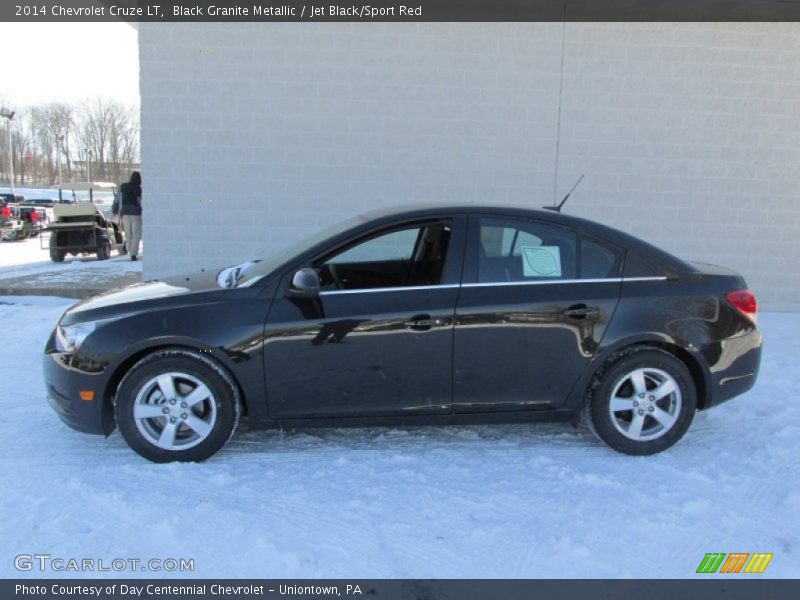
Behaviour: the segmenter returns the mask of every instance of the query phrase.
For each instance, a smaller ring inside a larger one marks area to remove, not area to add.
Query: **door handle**
[[[418,315],[405,322],[404,323],[404,327],[416,330],[427,330],[436,326],[440,326],[444,323],[442,319],[435,318],[431,318],[430,315]]]
[[[562,311],[562,314],[573,319],[583,319],[590,315],[598,314],[601,310],[597,307],[590,307],[584,304],[576,304]]]

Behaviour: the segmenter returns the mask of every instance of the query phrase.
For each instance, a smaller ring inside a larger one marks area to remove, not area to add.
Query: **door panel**
[[[548,222],[526,219],[470,216],[463,284],[457,304],[454,338],[454,412],[472,412],[553,409],[562,405],[583,370],[595,354],[616,307],[620,293],[619,264],[613,261],[622,255],[610,247],[608,256],[600,255],[595,243],[587,244],[575,230]],[[594,252],[591,259],[592,279],[581,279],[581,256],[589,245]],[[601,278],[596,276],[604,267],[607,273]]]
[[[324,293],[317,301],[277,298],[270,313],[265,334],[265,366],[267,392],[271,418],[346,416],[370,416],[436,414],[450,412],[452,397],[452,378],[453,313],[458,287],[454,286],[374,292],[360,290],[346,293]]]
[[[457,307],[454,340],[454,408],[455,412],[541,409],[556,408],[564,402],[583,369],[595,353],[616,306],[619,295],[619,282],[597,283],[553,283],[537,285],[505,285],[494,287],[463,287]]]
[[[270,418],[352,417],[445,414],[452,411],[452,363],[454,314],[463,259],[467,218],[463,215],[444,215],[364,234],[322,254],[301,267],[311,267],[318,271],[323,289],[318,297],[309,300],[285,297],[295,269],[284,275],[266,323],[264,338],[264,367]],[[403,235],[405,229],[419,227],[418,236]]]

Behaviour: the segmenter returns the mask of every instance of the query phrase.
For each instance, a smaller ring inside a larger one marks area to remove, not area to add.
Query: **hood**
[[[62,319],[63,324],[123,316],[154,308],[161,308],[168,305],[174,306],[182,303],[191,304],[200,301],[212,301],[226,292],[217,286],[216,271],[208,271],[204,270],[193,274],[166,278],[162,280],[154,280],[115,289],[90,297],[75,304],[66,311]]]

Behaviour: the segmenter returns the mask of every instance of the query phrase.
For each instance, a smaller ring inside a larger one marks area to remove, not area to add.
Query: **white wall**
[[[152,277],[264,255],[330,222],[370,207],[420,201],[473,201],[541,205],[564,193],[582,172],[587,177],[568,204],[568,212],[599,220],[637,234],[683,257],[721,263],[742,271],[766,308],[800,310],[800,102],[800,24],[485,23],[373,24],[141,24],[139,28],[142,108],[142,152],[145,199],[145,276]]]

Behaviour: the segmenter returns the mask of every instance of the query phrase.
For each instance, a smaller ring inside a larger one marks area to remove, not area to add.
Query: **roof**
[[[501,215],[544,220],[555,224],[587,230],[599,230],[597,234],[626,235],[621,232],[596,222],[567,214],[536,208],[531,208],[519,205],[452,203],[420,203],[385,207],[364,212],[363,217],[368,220],[378,220],[387,218],[424,216],[438,214],[444,212],[468,214],[480,214]]]
[[[377,209],[365,212],[361,216],[369,221],[391,220],[397,218],[412,218],[430,216],[444,213],[482,214],[541,220],[553,224],[574,229],[627,249],[640,251],[661,262],[686,267],[686,263],[673,255],[631,234],[591,220],[558,212],[536,208],[529,208],[518,205],[455,203],[423,203],[396,206]]]

